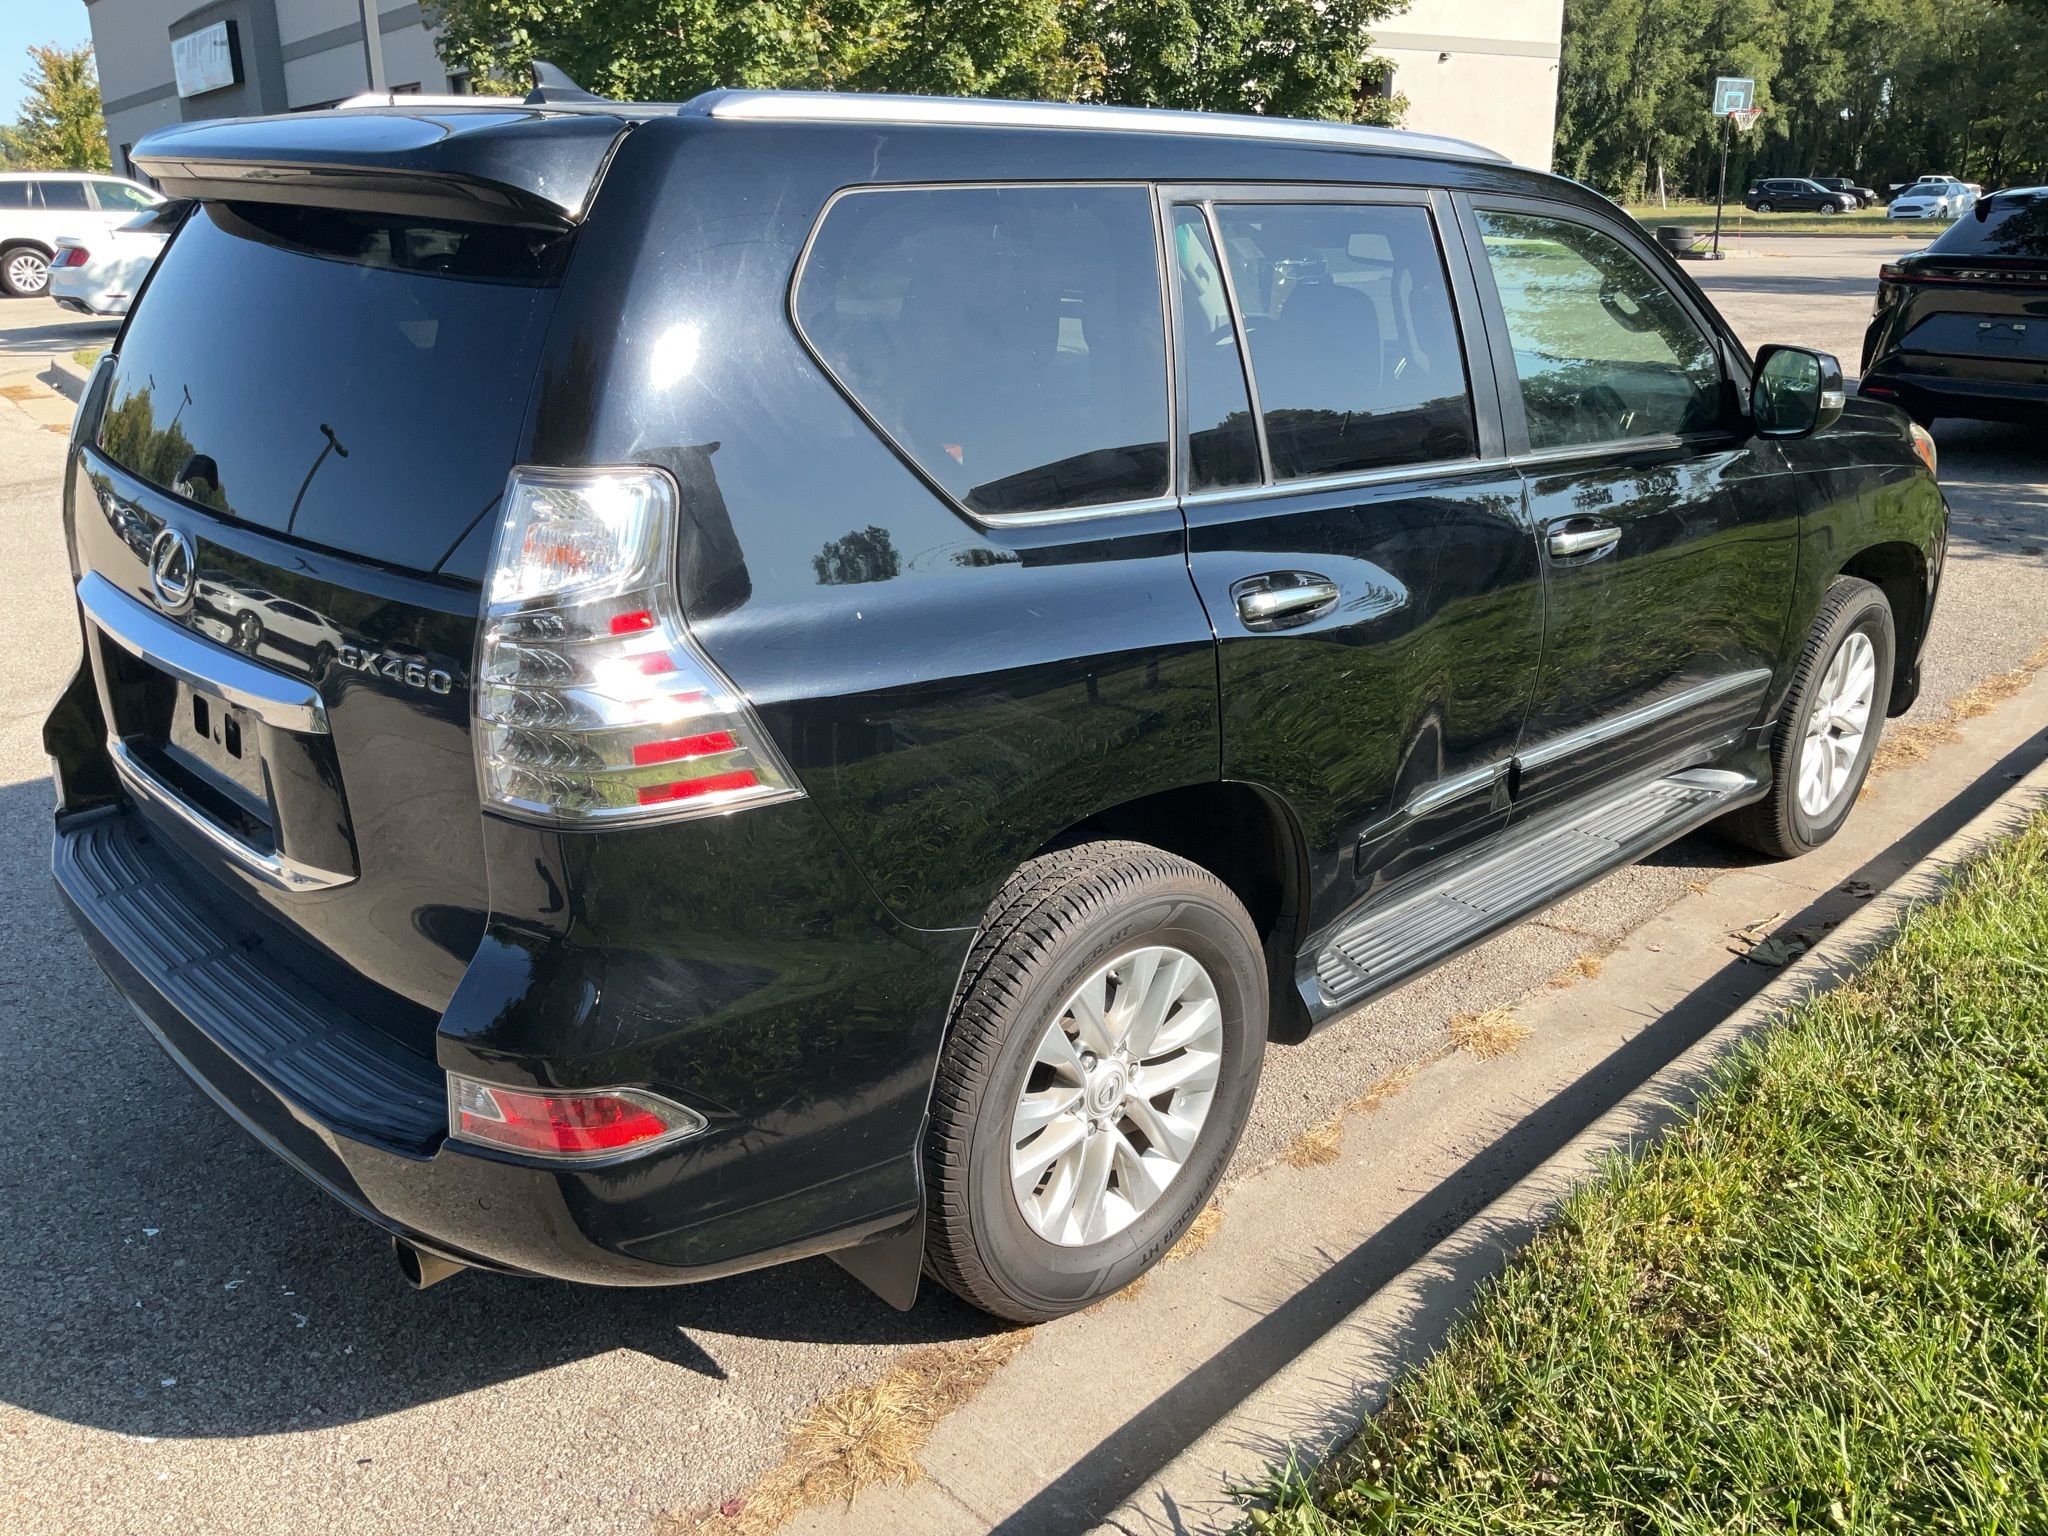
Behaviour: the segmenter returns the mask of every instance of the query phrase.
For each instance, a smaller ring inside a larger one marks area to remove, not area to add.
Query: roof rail
[[[682,112],[729,121],[961,126],[1127,132],[1253,139],[1509,163],[1504,154],[1463,140],[1396,129],[1318,121],[1172,110],[970,98],[827,92],[721,90],[708,92],[683,105]]]

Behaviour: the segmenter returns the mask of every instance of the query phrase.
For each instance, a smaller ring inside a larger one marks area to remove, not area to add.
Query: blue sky
[[[0,123],[12,123],[18,114],[23,91],[20,78],[27,72],[29,46],[55,42],[70,46],[90,41],[90,28],[84,0],[7,0],[0,4]]]

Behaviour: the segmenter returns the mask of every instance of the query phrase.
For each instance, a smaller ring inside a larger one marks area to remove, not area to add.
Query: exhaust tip
[[[394,1255],[402,1277],[414,1290],[423,1290],[463,1271],[470,1266],[418,1247],[401,1237],[393,1236],[392,1241]]]

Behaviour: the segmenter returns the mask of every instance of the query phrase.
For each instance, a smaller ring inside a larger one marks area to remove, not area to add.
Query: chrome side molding
[[[1598,721],[1589,726],[1515,754],[1524,771],[1541,768],[1585,750],[1640,731],[1667,718],[1723,696],[1751,690],[1762,691],[1772,676],[1770,669],[1755,669],[1725,675]]]
[[[199,692],[245,709],[266,725],[306,734],[330,733],[324,702],[313,687],[275,672],[187,630],[126,593],[96,572],[89,572],[78,582],[77,595],[85,618],[115,644]]]

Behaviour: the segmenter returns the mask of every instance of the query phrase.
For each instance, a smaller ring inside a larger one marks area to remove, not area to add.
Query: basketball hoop
[[[1731,111],[1728,115],[1737,131],[1748,132],[1761,116],[1762,109],[1754,107]]]

